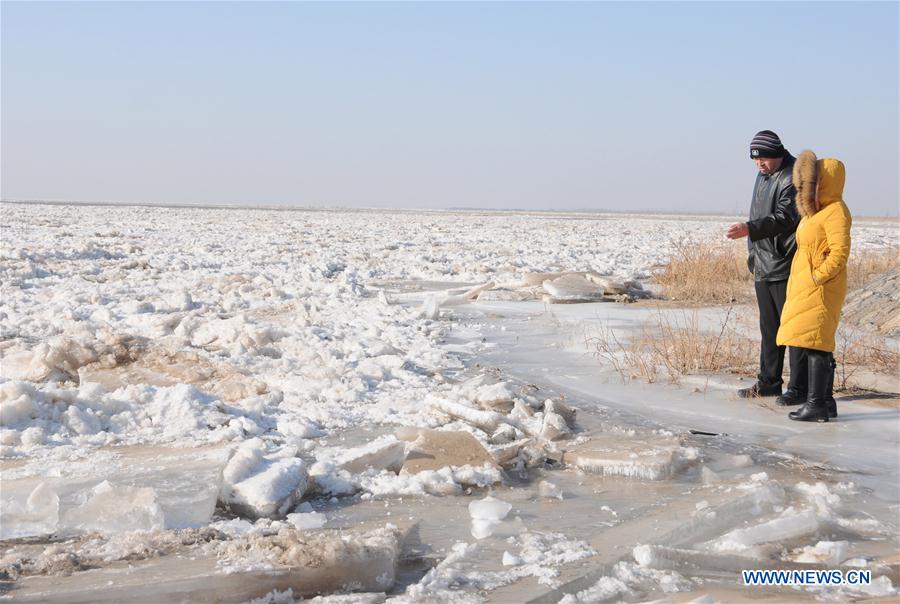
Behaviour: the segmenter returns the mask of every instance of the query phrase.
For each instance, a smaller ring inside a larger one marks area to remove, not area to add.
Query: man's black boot
[[[775,403],[780,406],[790,406],[803,404],[807,399],[807,392],[802,392],[790,386],[781,396],[777,397]]]
[[[825,400],[829,418],[833,419],[837,417],[837,410],[836,401],[833,395],[833,387],[836,364],[832,353],[829,359],[830,373],[827,385]]]
[[[805,421],[828,422],[828,412],[825,398],[830,371],[829,354],[818,351],[810,351],[808,363],[809,367],[809,389],[807,401],[800,409],[789,413],[789,419],[799,421]]]
[[[777,396],[781,395],[781,386],[765,386],[758,382],[747,388],[738,389],[737,393],[740,398],[753,398],[760,397]]]

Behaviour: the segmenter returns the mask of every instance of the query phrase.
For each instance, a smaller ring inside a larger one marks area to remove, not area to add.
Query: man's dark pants
[[[759,384],[767,388],[780,388],[783,383],[782,377],[785,347],[776,345],[776,337],[786,297],[787,281],[755,281],[756,296],[759,310],[759,321],[761,337]],[[798,371],[791,374],[789,388],[794,388],[802,393],[807,392],[807,378],[806,371]],[[790,347],[790,363],[793,368],[806,367],[805,351],[801,348]]]

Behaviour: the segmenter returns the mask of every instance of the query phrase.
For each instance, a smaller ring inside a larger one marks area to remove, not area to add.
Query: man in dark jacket
[[[787,283],[793,256],[796,250],[795,232],[800,219],[795,203],[795,189],[792,182],[792,171],[795,159],[784,147],[778,135],[768,129],[757,133],[751,141],[750,154],[759,171],[754,185],[748,222],[730,225],[726,237],[733,239],[748,237],[748,267],[754,276],[756,296],[759,310],[761,340],[760,369],[756,383],[752,387],[740,389],[737,394],[743,398],[781,395],[785,347],[776,346],[776,337],[786,296]],[[805,376],[792,376],[788,390],[777,400],[781,404],[796,404],[785,399],[802,401],[806,396]],[[799,349],[791,347],[791,356],[800,355]],[[792,361],[791,367],[802,366]]]

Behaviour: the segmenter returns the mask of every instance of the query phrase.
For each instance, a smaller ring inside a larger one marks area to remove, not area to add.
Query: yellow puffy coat
[[[803,151],[795,164],[793,177],[797,195],[798,209],[802,217],[796,232],[797,250],[792,262],[785,304],[777,337],[777,344],[833,352],[835,348],[835,335],[847,289],[847,264],[851,243],[850,231],[852,219],[842,197],[845,179],[845,168],[841,161],[834,159],[817,160],[811,151]]]

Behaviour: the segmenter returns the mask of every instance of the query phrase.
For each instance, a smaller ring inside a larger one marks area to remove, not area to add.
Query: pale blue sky
[[[805,147],[846,161],[848,177],[845,198],[856,214],[897,215],[900,126],[899,12],[897,2],[516,3],[2,3],[2,198],[9,199],[371,207],[461,207],[746,212],[755,170],[748,156],[748,141],[758,129],[773,128],[795,154]]]

